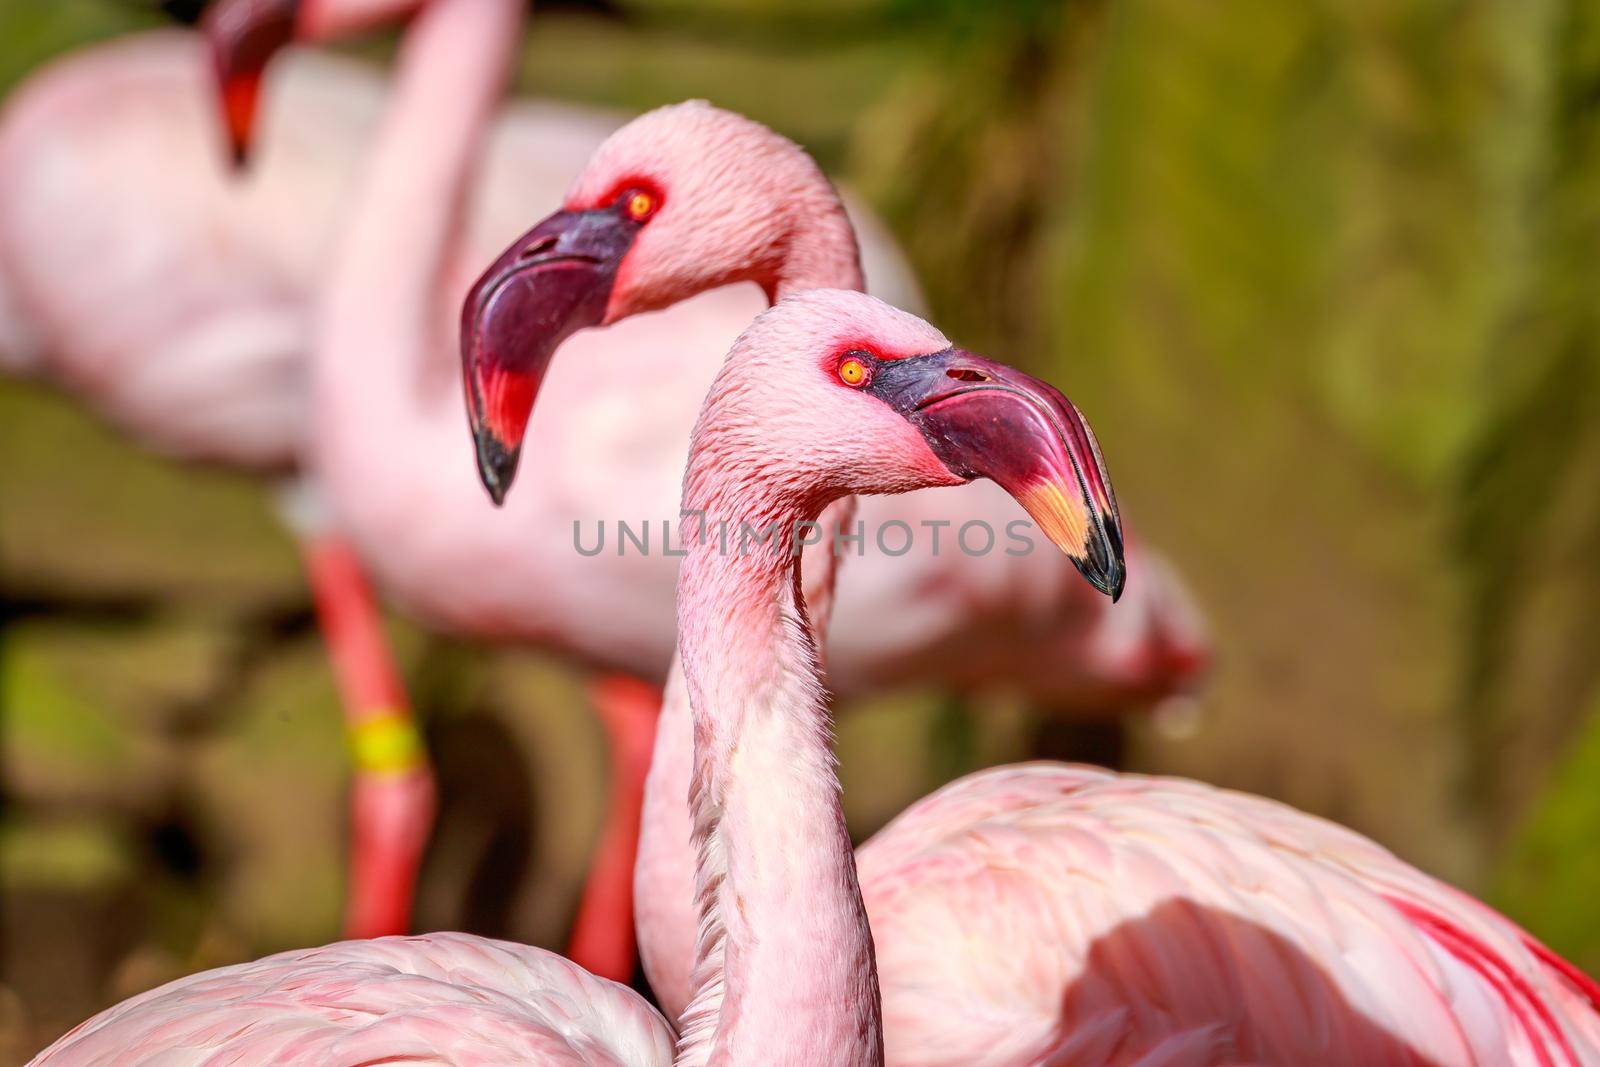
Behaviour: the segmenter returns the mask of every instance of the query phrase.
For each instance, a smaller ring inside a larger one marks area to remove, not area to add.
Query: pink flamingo
[[[1351,833],[1270,802],[1179,781],[1125,777],[1067,765],[1033,764],[976,774],[918,803],[860,850],[861,883],[882,970],[887,1045],[892,1063],[1577,1063],[1598,1055],[1594,984],[1502,918]],[[647,114],[612,137],[575,185],[565,210],[544,221],[487,272],[467,305],[464,356],[484,478],[505,491],[510,465],[504,435],[526,417],[533,389],[521,389],[515,407],[494,407],[506,374],[535,375],[582,308],[626,308],[641,290],[669,300],[701,284],[707,271],[748,270],[779,295],[819,272],[847,270],[853,253],[842,211],[823,177],[801,150],[754,123],[700,104]],[[714,739],[725,763],[708,773],[704,746],[711,727],[689,711],[699,682],[688,660],[695,632],[745,674],[777,688],[762,645],[776,629],[722,603],[688,607],[704,584],[753,583],[741,555],[708,557],[691,537],[679,596],[685,667],[668,681],[637,873],[641,949],[657,995],[692,1038],[710,1033],[718,1016],[715,981],[689,973],[697,939],[702,973],[717,960],[719,901],[735,895],[739,924],[757,930],[748,897],[727,885],[739,847],[716,819],[722,799],[706,783],[739,750],[758,780],[788,794],[807,788],[752,754],[740,736]],[[856,348],[872,349],[884,374],[906,374],[896,355],[947,350],[932,328],[844,292],[791,297],[747,334],[715,384],[694,447],[734,487],[719,513],[694,494],[700,467],[692,460],[684,505],[728,516],[772,517],[766,481],[804,485],[809,493],[780,514],[785,528],[816,516],[824,500],[788,465],[795,453],[841,479],[892,449],[870,437],[878,410],[838,412],[813,387],[818,363],[838,371],[829,388],[862,388],[862,371],[846,368]],[[1119,522],[1103,476],[1072,492],[1071,472],[1101,470],[1091,436],[1063,432],[1063,450],[1049,451],[1050,424],[1005,424],[984,440],[1051,457],[1063,492],[1040,491],[1037,480],[942,452],[961,437],[947,426],[921,427],[951,471],[996,475],[1102,589],[1117,589]],[[948,365],[937,371],[1002,403],[1049,394],[975,358]],[[801,716],[796,739],[763,718],[761,737],[786,754],[812,752],[810,777],[832,769],[816,745],[826,728]],[[785,907],[817,889],[767,852],[749,861],[790,887]],[[723,400],[774,376],[786,392],[759,391],[775,411]],[[633,190],[648,188],[661,207],[642,223],[632,218]],[[786,856],[803,852],[785,823],[763,824]],[[806,827],[837,827],[837,807],[794,822]],[[783,579],[778,603],[815,627]],[[739,249],[778,249],[766,263],[744,263]],[[829,326],[820,338],[793,323],[804,313]],[[686,796],[694,797],[693,854],[686,849]],[[866,376],[901,401],[900,377]],[[802,945],[784,944],[803,960],[814,938],[792,926]],[[709,431],[713,412],[736,427],[731,436]],[[1076,426],[1074,409],[1060,401],[1057,426]],[[967,420],[995,418],[970,400]],[[808,577],[806,600],[829,580]],[[790,217],[760,205],[798,205]]]
[[[670,657],[673,558],[661,554],[578,558],[572,542],[573,524],[676,517],[680,453],[667,442],[685,440],[714,356],[761,305],[750,287],[706,293],[661,318],[635,321],[571,341],[571,355],[544,386],[554,396],[530,446],[553,460],[553,473],[498,521],[474,522],[479,494],[458,447],[460,432],[443,399],[451,346],[425,317],[435,292],[460,292],[467,281],[452,250],[458,206],[507,51],[502,41],[448,63],[461,87],[408,91],[408,69],[346,244],[339,274],[324,311],[314,391],[318,413],[316,469],[328,484],[337,527],[352,539],[383,590],[416,616],[461,632],[535,642],[599,668],[657,680]],[[1190,681],[1204,644],[1175,584],[1151,567],[1130,598],[1144,606],[1109,616],[1064,578],[1071,571],[1052,560],[1029,568],[987,566],[981,580],[964,582],[940,559],[884,559],[863,585],[871,599],[843,608],[844,627],[859,626],[864,654],[836,656],[839,684],[846,692],[916,679],[922,666],[939,663],[941,679],[970,687],[983,679],[968,658],[947,654],[965,634],[1001,649],[1024,637],[1057,654],[1040,657],[1030,691],[1094,707],[1157,698]],[[274,1],[220,7],[212,20],[231,129],[239,147],[247,145],[262,66],[288,34],[326,36],[340,6],[335,0],[299,7]],[[578,923],[579,940],[617,938],[617,967],[582,958],[600,973],[622,974],[637,816],[618,813],[608,829]],[[874,273],[894,292],[911,292],[879,241]],[[614,786],[617,810],[636,800],[640,785],[621,781],[628,758],[618,755]],[[350,9],[361,21],[373,17],[376,0]],[[428,523],[415,522],[417,500],[428,501]],[[636,708],[626,718],[640,726],[648,719]],[[390,14],[425,4],[386,4]]]
[[[1277,805],[1189,784],[1040,765],[977,774],[916,805],[879,840],[900,848],[898,906],[931,947],[911,988],[937,1010],[922,1062],[1195,1065],[1578,1064],[1600,1062],[1600,1024],[1590,983],[1499,916],[1416,872],[1361,838]],[[688,539],[679,590],[680,660],[671,684],[688,692],[695,742],[692,796],[701,926],[695,1000],[675,1057],[667,1024],[635,994],[542,951],[453,933],[340,944],[207,972],[152,990],[84,1022],[34,1059],[40,1065],[318,1062],[336,1067],[383,1062],[683,1065],[781,1063],[874,1067],[897,1055],[899,948],[883,949],[885,995],[880,1002],[873,933],[845,826],[830,744],[818,644],[787,538],[728,553],[714,537]],[[988,477],[1004,485],[1095,583],[1116,588],[1122,567],[1113,498],[1088,424],[1057,390],[1013,369],[953,347],[934,327],[857,292],[817,290],[784,299],[740,336],[713,385],[693,435],[682,500],[709,524],[775,521],[792,531],[847,494],[894,493]],[[1069,947],[1103,929],[1090,951],[1088,967]],[[1112,787],[1085,803],[1093,779]]]

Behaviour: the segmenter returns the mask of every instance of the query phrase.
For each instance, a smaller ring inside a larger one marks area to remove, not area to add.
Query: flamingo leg
[[[303,540],[303,555],[321,627],[339,690],[353,764],[350,805],[351,861],[344,925],[346,938],[367,938],[410,932],[417,875],[436,809],[433,774],[383,631],[378,605],[353,550],[339,538],[323,534]]]
[[[611,674],[591,683],[590,694],[608,738],[610,761],[608,806],[599,841],[592,859],[566,955],[592,973],[625,983],[632,979],[637,960],[633,915],[633,868],[638,847],[644,782],[649,768],[661,698],[660,689],[632,677]]]

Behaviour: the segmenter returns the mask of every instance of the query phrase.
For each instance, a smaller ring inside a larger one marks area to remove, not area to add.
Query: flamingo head
[[[1084,416],[1060,391],[1042,380],[955,346],[928,323],[857,291],[818,289],[787,297],[755,320],[735,344],[705,400],[694,434],[684,492],[685,506],[743,522],[725,510],[754,507],[764,515],[789,511],[812,517],[843,495],[895,493],[989,478],[1018,501],[1046,536],[1069,556],[1089,583],[1115,600],[1121,595],[1126,573],[1120,517],[1099,446]],[[732,506],[725,491],[731,485],[739,496]]]
[[[208,10],[201,28],[211,51],[227,141],[236,170],[247,166],[253,142],[261,80],[274,55],[293,41],[321,41],[408,15],[418,7],[422,0],[220,0]]]
[[[562,207],[519,238],[485,271],[466,298],[462,322],[462,355],[467,397],[482,479],[495,503],[501,502],[515,475],[521,443],[541,380],[558,346],[575,331],[663,307],[721,285],[752,280],[773,294],[782,283],[815,277],[836,285],[860,284],[859,257],[852,229],[833,186],[803,149],[757,122],[698,100],[653,110],[622,127],[601,145],[571,187]]]

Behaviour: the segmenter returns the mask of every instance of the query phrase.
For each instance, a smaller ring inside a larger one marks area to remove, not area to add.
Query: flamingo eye
[[[859,388],[865,385],[870,378],[870,371],[866,363],[860,357],[850,355],[841,361],[837,369],[838,376],[843,383],[853,388]]]
[[[636,189],[627,195],[625,206],[625,211],[629,218],[636,222],[642,223],[650,218],[655,212],[659,205],[658,197],[646,190]]]

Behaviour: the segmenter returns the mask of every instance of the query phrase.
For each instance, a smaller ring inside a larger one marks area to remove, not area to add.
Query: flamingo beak
[[[202,28],[211,50],[224,123],[234,167],[241,170],[248,162],[254,133],[260,85],[266,67],[274,55],[294,39],[300,0],[221,0],[207,14]]]
[[[954,347],[935,354],[879,362],[867,389],[903,415],[921,431],[935,455],[955,474],[966,479],[990,478],[1013,496],[1094,587],[1117,601],[1126,580],[1122,530],[1114,494],[1095,436],[1079,410],[1056,387],[1017,370]]]
[[[640,227],[611,207],[586,211],[556,211],[517,240],[483,274],[468,293],[462,312],[461,350],[466,398],[480,477],[495,505],[501,504],[514,479],[527,426],[542,379],[556,350],[574,332],[603,323],[619,265]]]

